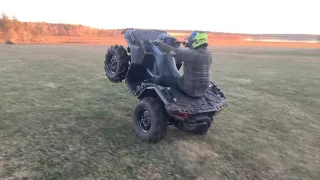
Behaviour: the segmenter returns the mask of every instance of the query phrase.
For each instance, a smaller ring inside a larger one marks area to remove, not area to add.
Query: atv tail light
[[[189,114],[187,113],[174,113],[174,116],[181,120],[184,120],[188,118]]]
[[[173,110],[171,105],[168,105],[167,107],[167,111],[169,115],[181,120],[184,120],[188,118],[189,114],[184,112],[178,112],[174,110]]]

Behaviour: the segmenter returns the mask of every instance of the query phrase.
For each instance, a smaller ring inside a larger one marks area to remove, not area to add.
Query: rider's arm
[[[189,49],[185,49],[176,48],[175,47],[173,51],[177,54],[173,56],[177,59],[178,59],[179,62],[179,59],[181,63],[181,61],[188,62],[192,61],[196,59],[195,55],[196,55],[194,51]]]
[[[160,42],[158,45],[160,49],[164,50],[163,51],[168,53],[172,51],[173,52],[176,54],[174,56],[177,62],[177,63],[181,63],[183,61],[187,62],[192,60],[195,59],[195,55],[194,51],[189,49],[185,49],[175,48],[169,45]]]

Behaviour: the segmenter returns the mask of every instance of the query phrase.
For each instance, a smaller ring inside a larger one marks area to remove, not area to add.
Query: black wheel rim
[[[111,56],[107,64],[107,66],[109,70],[109,71],[111,74],[115,74],[117,69],[117,63],[116,56],[114,55],[112,56]]]
[[[139,120],[139,125],[143,133],[147,133],[149,130],[151,126],[151,117],[149,115],[148,110],[147,112],[146,110],[142,112]]]

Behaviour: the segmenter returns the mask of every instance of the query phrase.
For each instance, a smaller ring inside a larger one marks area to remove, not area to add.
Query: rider
[[[165,52],[174,54],[175,59],[178,64],[184,62],[184,70],[183,68],[184,73],[181,78],[175,79],[169,78],[165,79],[166,84],[176,86],[176,85],[187,94],[194,97],[202,97],[209,86],[210,80],[210,68],[212,61],[212,57],[211,52],[207,49],[208,43],[208,37],[206,33],[202,31],[193,31],[190,36],[184,39],[188,41],[183,44],[190,49],[183,49],[174,47],[160,41],[156,41],[155,44],[156,45]]]

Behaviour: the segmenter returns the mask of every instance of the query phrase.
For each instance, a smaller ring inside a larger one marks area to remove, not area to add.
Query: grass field
[[[132,129],[131,114],[137,100],[129,94],[124,84],[113,84],[104,76],[103,59],[106,47],[102,46],[72,45],[18,45],[10,46],[0,45],[0,179],[143,179],[147,180],[164,179],[186,179],[191,180],[210,179],[307,179],[313,180],[320,179],[320,49],[290,49],[213,47],[212,79],[224,91],[230,105],[217,117],[214,125],[205,136],[197,136],[182,132],[173,127],[169,129],[168,134],[163,141],[152,145],[143,143],[137,139]]]

